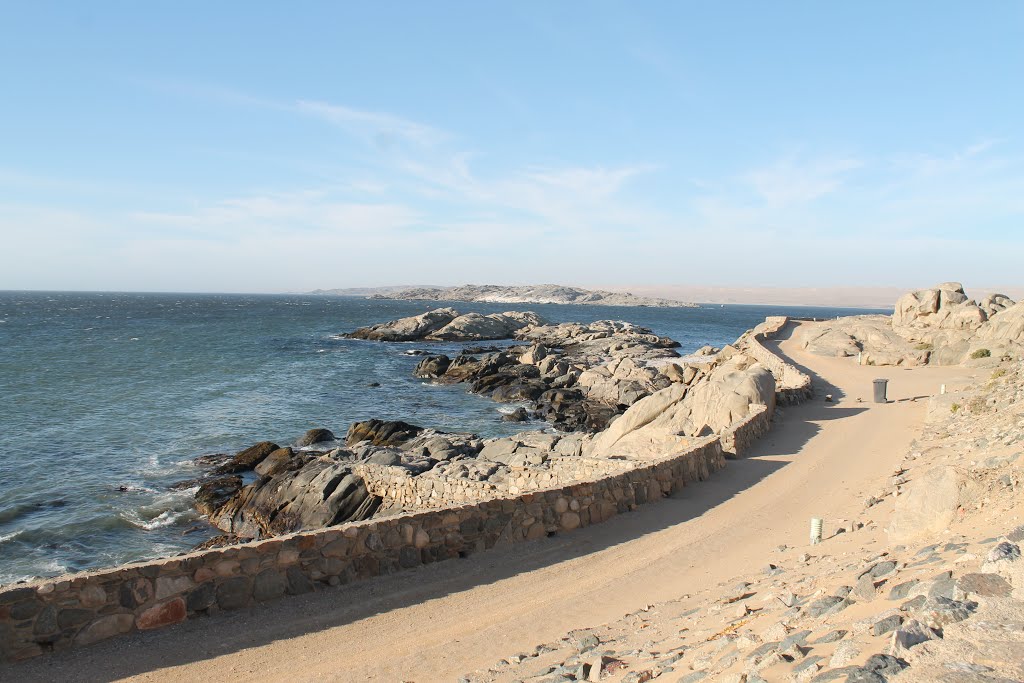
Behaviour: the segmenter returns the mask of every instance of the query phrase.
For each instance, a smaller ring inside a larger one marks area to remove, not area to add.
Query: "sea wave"
[[[198,519],[197,513],[192,510],[166,510],[153,518],[148,520],[144,518],[136,511],[125,511],[120,513],[122,518],[134,526],[146,530],[153,530],[166,527],[171,526],[190,519]]]
[[[1,535],[0,536],[0,544],[4,543],[8,541],[12,540],[23,533],[24,529],[18,529],[10,533]]]

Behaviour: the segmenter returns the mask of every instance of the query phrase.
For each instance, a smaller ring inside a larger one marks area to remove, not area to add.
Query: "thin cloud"
[[[315,101],[300,100],[295,105],[296,111],[325,121],[356,135],[370,139],[378,146],[388,147],[399,141],[404,141],[427,147],[435,146],[446,141],[449,137],[446,133],[434,127],[413,121],[389,113],[363,110],[341,105]]]
[[[807,203],[837,191],[843,184],[848,173],[864,166],[863,162],[854,158],[821,159],[802,162],[791,158],[787,158],[768,167],[755,170],[746,174],[743,179],[750,184],[759,197],[772,206],[781,206]]]

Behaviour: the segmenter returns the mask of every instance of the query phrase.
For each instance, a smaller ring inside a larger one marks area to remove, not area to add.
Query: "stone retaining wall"
[[[751,406],[756,409],[754,413],[745,419],[733,424],[723,432],[720,438],[724,457],[731,459],[736,459],[749,450],[754,443],[770,429],[771,423],[771,413],[767,405]]]
[[[691,483],[703,480],[725,465],[720,438],[710,436],[687,450],[615,475],[508,498],[497,498],[475,504],[381,518],[160,560],[0,588],[0,661],[21,660],[49,651],[90,644],[121,634],[160,628],[192,618],[332,586],[470,554],[502,544],[517,543],[598,523],[674,492]]]
[[[385,497],[412,496],[420,506],[452,494],[445,507],[352,523],[240,545],[23,584],[0,587],[0,662],[19,660],[75,646],[87,645],[122,634],[159,628],[197,617],[385,574],[438,561],[465,556],[495,546],[526,541],[595,524],[672,493],[724,467],[725,457],[738,457],[770,427],[770,414],[766,405],[717,436],[697,441],[684,451],[667,454],[653,462],[617,461],[600,464],[590,459],[555,459],[547,470],[514,469],[504,491],[489,483],[471,481],[458,492],[420,489],[418,482],[404,481],[382,467],[369,478]],[[753,336],[750,353],[774,373],[778,368],[792,400],[802,400],[810,395],[810,377],[789,366],[761,344],[761,330]],[[451,505],[460,496],[472,504]],[[776,332],[785,322],[766,326]]]
[[[765,323],[758,325],[747,339],[748,344],[744,351],[754,357],[771,372],[777,381],[776,402],[781,405],[789,405],[802,402],[812,397],[813,393],[811,378],[794,366],[788,363],[764,346],[763,341],[776,335],[790,320],[783,316],[772,316],[765,319]]]
[[[409,508],[442,508],[460,504],[469,504],[491,499],[553,488],[577,482],[594,480],[633,468],[636,464],[629,461],[592,458],[581,456],[555,456],[540,465],[526,467],[512,466],[506,480],[476,481],[460,477],[432,476],[430,472],[414,477],[407,468],[366,464],[357,465],[353,470],[364,479],[370,492],[385,498],[386,504]]]

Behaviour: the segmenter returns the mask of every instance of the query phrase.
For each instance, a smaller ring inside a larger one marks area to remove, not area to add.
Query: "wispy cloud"
[[[751,171],[744,175],[742,179],[748,182],[760,198],[775,207],[807,203],[834,192],[840,188],[850,172],[863,167],[864,163],[856,158],[828,158],[805,160],[788,157],[769,166]]]
[[[360,137],[367,138],[382,147],[390,147],[400,140],[423,146],[434,146],[445,142],[449,137],[446,133],[434,127],[413,121],[388,113],[363,110],[337,104],[315,101],[300,100],[294,104],[297,112],[318,118]]]

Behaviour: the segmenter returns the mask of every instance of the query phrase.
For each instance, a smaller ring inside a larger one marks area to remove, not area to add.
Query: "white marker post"
[[[815,545],[822,541],[823,523],[823,518],[811,518],[810,535],[810,544]]]

